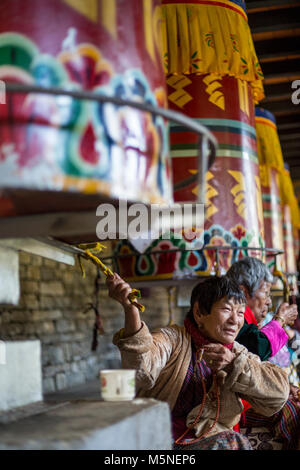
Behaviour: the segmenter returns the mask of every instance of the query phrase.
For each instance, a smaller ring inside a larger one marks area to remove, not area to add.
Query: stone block
[[[47,352],[50,364],[53,365],[62,364],[65,362],[65,358],[63,348],[59,346],[51,346],[47,348]]]
[[[56,278],[56,274],[55,270],[50,268],[46,267],[43,266],[40,270],[40,277],[42,281],[54,281]]]
[[[21,285],[21,292],[23,293],[34,294],[38,294],[39,292],[39,284],[37,281],[29,280],[22,280]]]
[[[74,321],[62,319],[60,319],[56,321],[56,328],[57,332],[64,333],[75,331],[75,325]]]
[[[51,335],[55,333],[55,327],[53,322],[51,321],[43,321],[45,322],[37,323],[36,326],[36,330],[37,334],[42,335]]]
[[[54,392],[56,389],[55,382],[53,377],[48,377],[43,380],[43,392],[44,394]]]
[[[20,253],[20,263],[28,265],[31,264],[32,260],[32,258],[30,254],[22,251]]]
[[[63,373],[58,373],[56,376],[56,386],[57,390],[62,390],[66,388],[67,386],[67,382],[66,375]]]
[[[81,372],[77,372],[75,373],[68,373],[66,374],[67,382],[67,387],[72,387],[85,383],[85,375]]]
[[[27,279],[37,280],[35,281],[37,281],[41,279],[41,277],[40,272],[41,274],[40,268],[36,266],[30,266],[32,265],[28,266],[27,265],[26,275]]]
[[[43,295],[57,296],[64,295],[64,290],[63,286],[60,282],[54,281],[50,282],[41,282],[40,287],[40,293]]]
[[[37,296],[33,294],[25,294],[21,296],[20,306],[25,309],[38,309],[39,307],[39,302]]]
[[[72,347],[70,343],[65,343],[61,345],[61,346],[64,352],[64,356],[66,361],[69,362],[71,360],[72,356]]]

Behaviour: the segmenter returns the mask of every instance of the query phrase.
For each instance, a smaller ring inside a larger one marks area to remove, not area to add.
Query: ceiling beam
[[[291,100],[291,93],[287,94],[276,94],[272,95],[270,94],[265,97],[261,102],[261,106],[264,106],[265,103],[282,101],[286,101]]]
[[[264,0],[264,2],[259,1],[253,2],[248,2],[247,7],[247,14],[250,15],[254,13],[274,10],[291,8],[299,6],[299,2],[297,1],[290,1],[284,2],[281,0]]]
[[[292,51],[288,51],[286,52],[275,53],[269,54],[262,54],[259,56],[259,60],[260,64],[265,63],[269,63],[281,61],[286,61],[298,59],[300,58],[300,53]]]
[[[277,123],[277,129],[280,135],[280,132],[285,131],[296,129],[300,128],[300,120],[299,122],[295,121],[297,122],[285,123],[281,123],[283,124]],[[287,135],[289,135],[288,133]]]
[[[294,72],[282,73],[278,74],[270,75],[265,76],[264,81],[264,85],[268,85],[291,82],[295,80],[300,79],[300,71],[296,71]]]
[[[254,42],[259,41],[270,40],[274,39],[279,38],[291,37],[300,36],[300,27],[299,23],[290,24],[288,29],[285,24],[281,29],[280,26],[271,26],[259,28],[252,28],[252,37]]]
[[[300,164],[300,147],[299,150],[294,150],[288,151],[283,154],[285,159],[289,159],[294,157],[298,157],[299,159],[299,166]]]
[[[280,137],[280,141],[283,142],[293,140],[298,140],[300,146],[300,133],[295,133],[293,134],[281,135]],[[299,122],[299,126],[300,128],[300,124]]]

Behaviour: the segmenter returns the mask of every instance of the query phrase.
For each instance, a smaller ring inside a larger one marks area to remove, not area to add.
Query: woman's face
[[[266,316],[268,312],[270,305],[271,307],[272,301],[270,295],[271,283],[266,282],[262,281],[258,289],[254,293],[252,297],[246,292],[245,293],[247,304],[253,313],[259,325]]]
[[[223,344],[228,344],[234,341],[243,325],[244,321],[244,314],[246,305],[243,303],[235,303],[234,299],[228,299],[225,297],[213,304],[210,314],[207,315],[199,314],[199,309],[197,301],[194,306],[194,317],[200,328],[201,333],[208,338]]]

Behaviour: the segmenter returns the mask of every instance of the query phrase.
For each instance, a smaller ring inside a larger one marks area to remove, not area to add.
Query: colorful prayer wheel
[[[206,174],[206,220],[200,236],[205,249],[189,251],[194,248],[194,242],[189,244],[184,240],[155,240],[148,251],[165,250],[165,253],[127,258],[126,275],[130,278],[171,278],[179,272],[197,276],[226,272],[233,262],[245,255],[262,257],[264,245],[264,231],[255,126],[254,103],[263,98],[262,75],[252,41],[243,1],[206,1],[196,0],[186,3],[175,0],[163,0],[162,12],[163,52],[165,70],[167,77],[169,107],[184,114],[206,126],[217,138],[219,145],[215,162]],[[171,125],[170,139],[175,202],[197,202],[197,184],[194,180],[198,170],[196,137],[177,124]],[[118,253],[130,253],[131,248],[126,241],[118,246]],[[125,267],[125,258],[121,261]]]
[[[281,195],[283,218],[283,225],[284,241],[285,251],[286,269],[288,274],[290,273],[295,274],[297,271],[297,256],[295,248],[294,233],[294,226],[297,230],[300,224],[299,213],[299,207],[289,169],[288,165],[284,163],[284,169],[281,173]]]
[[[259,161],[260,175],[262,190],[263,210],[266,247],[277,250],[284,250],[283,220],[281,190],[281,174],[284,169],[283,159],[279,140],[277,130],[275,118],[272,113],[262,108],[257,107],[255,111],[255,117],[257,137],[257,144]],[[277,268],[281,271],[286,272],[286,264],[284,254],[277,256]],[[274,257],[268,263],[270,269],[274,264]]]
[[[172,196],[172,186],[169,165],[168,134],[164,119],[136,109],[76,99],[62,95],[58,96],[6,92],[6,103],[0,105],[0,188],[64,192],[74,194],[102,195],[108,198],[125,198],[130,201],[169,203]],[[160,0],[139,1],[135,0],[118,1],[114,0],[53,0],[49,1],[31,0],[2,0],[0,7],[0,78],[2,82],[64,89],[70,91],[88,91],[163,107],[166,103],[165,80],[159,42]],[[0,200],[0,216],[15,215],[17,210],[13,202],[3,196]],[[27,210],[40,212],[56,206],[49,197],[44,208],[40,208],[42,198],[36,197],[34,207]]]

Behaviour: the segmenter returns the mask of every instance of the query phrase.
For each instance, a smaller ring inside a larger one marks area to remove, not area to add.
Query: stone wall
[[[83,278],[78,263],[74,267],[52,261],[47,259],[20,252],[20,259],[21,299],[17,307],[0,306],[0,340],[20,340],[37,338],[41,340],[43,377],[43,389],[44,393],[60,390],[83,383],[96,378],[100,369],[105,368],[116,368],[120,366],[120,357],[118,349],[112,344],[113,333],[123,326],[123,317],[122,308],[119,304],[108,297],[106,288],[101,289],[99,296],[100,302],[100,310],[105,332],[104,336],[98,336],[98,347],[96,352],[91,352],[91,347],[95,315],[93,311],[83,313],[93,298],[96,269],[92,263],[83,262],[86,272],[86,278]],[[168,297],[166,288],[154,287],[143,291],[142,303],[147,307],[142,317],[151,329],[168,324]],[[181,323],[182,309],[174,308],[174,321]]]

